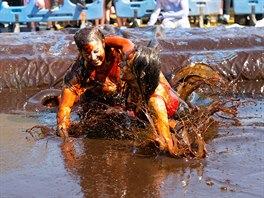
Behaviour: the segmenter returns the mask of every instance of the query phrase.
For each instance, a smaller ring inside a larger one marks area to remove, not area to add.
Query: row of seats
[[[2,0],[0,0],[0,22],[12,23],[15,22],[32,22],[55,21],[81,20],[81,11],[85,12],[87,20],[92,20],[102,18],[103,14],[103,0],[95,0],[94,2],[87,4],[87,9],[82,9],[74,4],[69,0],[64,0],[63,4],[58,11],[51,12],[48,10],[40,10],[35,4],[35,0],[30,0],[29,4],[25,6],[3,7],[2,4]],[[140,17],[150,16],[155,6],[156,2],[155,0],[115,0],[116,15],[121,18],[142,18]],[[222,6],[222,0],[189,0],[190,11],[189,16],[193,16],[217,14],[221,14]],[[254,14],[264,14],[264,0],[233,0],[234,14],[250,14],[254,11]]]
[[[64,0],[62,6],[57,10],[53,12],[47,9],[39,9],[36,5],[34,0],[30,0],[29,4],[24,6],[20,6],[4,7],[2,4],[2,0],[0,0],[0,23],[4,23],[27,22],[37,22],[58,21],[81,20],[81,13],[84,12],[87,20],[92,20],[102,18],[103,14],[103,0],[95,0],[94,2],[87,4],[87,8],[83,9],[80,7],[74,4],[69,0]]]
[[[257,14],[264,14],[264,0],[233,0],[234,13],[239,15],[240,14],[252,14],[250,13]]]

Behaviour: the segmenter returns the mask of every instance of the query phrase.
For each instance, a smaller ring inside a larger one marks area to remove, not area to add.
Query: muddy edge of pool
[[[103,30],[107,36],[114,35],[119,35],[132,40],[137,44],[148,45],[151,40],[151,46],[156,46],[160,51],[161,55],[162,69],[165,74],[174,74],[178,69],[196,62],[202,62],[210,65],[222,74],[227,80],[264,80],[264,28],[260,27],[226,28],[227,27],[200,28],[165,30],[155,27],[131,28],[120,29],[116,27],[109,26],[105,26]],[[78,29],[65,29],[67,30],[52,32],[54,31],[15,33],[1,33],[0,42],[0,88],[11,88],[38,87],[43,88],[61,86],[60,81],[66,71],[77,55],[77,49],[73,40],[73,34]]]

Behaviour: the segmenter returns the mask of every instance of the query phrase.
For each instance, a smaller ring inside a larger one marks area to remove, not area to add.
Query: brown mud
[[[104,28],[106,35],[119,35],[130,39],[138,44],[147,45],[152,42],[151,46],[155,46],[160,49],[163,72],[168,75],[185,66],[197,62],[202,62],[211,66],[231,81],[242,80],[264,80],[263,61],[264,63],[264,28],[247,27],[241,28],[232,28],[218,27],[202,29],[203,28],[197,28],[173,30],[163,30],[157,27],[155,28],[150,27],[130,29],[129,28],[121,29],[110,26]],[[72,61],[77,55],[77,49],[73,41],[73,34],[77,29],[70,29],[63,32],[55,32],[25,33],[7,33],[1,34],[0,41],[0,80],[0,88],[49,87],[55,87],[60,85],[56,82],[61,79],[67,69],[70,65]]]
[[[152,44],[157,46],[161,51],[164,72],[173,81],[174,73],[184,66],[197,62],[202,62],[210,65],[228,80],[230,84],[230,91],[223,98],[233,96],[244,100],[251,99],[255,104],[237,108],[239,111],[236,117],[240,122],[241,126],[227,125],[218,125],[206,135],[208,157],[200,160],[177,159],[168,157],[150,149],[140,149],[130,140],[125,140],[92,138],[73,138],[73,142],[65,143],[59,138],[53,135],[44,136],[38,130],[34,131],[32,136],[25,131],[35,125],[45,125],[51,128],[56,126],[56,108],[44,108],[38,104],[38,96],[29,101],[33,95],[47,88],[59,88],[61,78],[68,67],[77,54],[72,38],[74,29],[63,32],[50,32],[10,34],[0,34],[0,86],[1,90],[0,109],[0,157],[1,161],[0,168],[0,197],[36,197],[40,195],[44,197],[262,197],[264,193],[264,169],[263,165],[264,141],[264,100],[264,49],[263,45],[264,28],[256,28],[252,27],[228,29],[221,27],[204,29],[196,28],[188,30],[164,30],[152,28],[128,29],[120,29],[106,26],[105,30],[108,35],[118,34],[131,39],[135,42],[147,45],[152,39]],[[211,98],[204,98],[203,93],[211,93],[205,91],[193,96],[194,104],[205,104],[205,100],[213,100],[215,96]],[[78,119],[75,114],[72,119]]]

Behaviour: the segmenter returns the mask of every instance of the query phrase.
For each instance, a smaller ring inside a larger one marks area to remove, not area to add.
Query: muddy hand
[[[155,139],[155,141],[158,145],[161,151],[162,149],[162,151],[166,150],[167,147],[166,142],[163,136],[157,136]]]
[[[69,137],[68,132],[68,130],[63,127],[58,127],[57,135],[58,135],[63,138],[68,138]]]
[[[174,157],[179,156],[180,152],[180,150],[178,146],[178,142],[175,136],[172,134],[171,137],[171,139],[166,140],[168,150],[170,154],[170,155]]]
[[[175,136],[173,135],[172,134],[170,139],[166,139],[166,141],[164,137],[160,136],[156,138],[156,141],[159,145],[160,150],[164,151],[168,151],[171,156],[175,157],[179,155],[178,141],[177,140]]]

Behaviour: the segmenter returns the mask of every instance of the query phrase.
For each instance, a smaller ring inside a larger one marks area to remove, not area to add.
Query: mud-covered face
[[[82,48],[81,53],[84,59],[90,64],[91,64],[96,67],[101,66],[105,59],[105,54],[104,43],[100,41],[95,40],[88,43]]]

